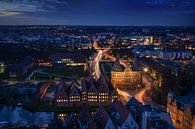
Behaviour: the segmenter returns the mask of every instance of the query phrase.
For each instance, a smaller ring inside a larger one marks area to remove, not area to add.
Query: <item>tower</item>
[[[140,72],[138,67],[137,62],[135,59],[133,63],[131,66],[129,62],[127,63],[126,64],[126,68],[124,69],[120,63],[118,55],[117,58],[113,66],[111,73],[111,82],[113,86],[118,88],[120,87],[124,87],[129,86],[127,87],[136,86],[141,82],[141,72]]]

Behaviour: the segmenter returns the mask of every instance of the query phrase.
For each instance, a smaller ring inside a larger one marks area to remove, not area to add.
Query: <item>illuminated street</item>
[[[144,98],[146,90],[148,89],[146,88],[142,88],[144,89],[140,89],[142,90],[140,91],[133,96],[137,99],[137,100],[143,104],[145,104]]]
[[[0,0],[0,129],[195,129],[195,35],[195,0],[190,0],[99,0],[95,1],[91,0]]]
[[[119,90],[117,87],[117,91],[119,95],[120,100],[125,104],[129,101],[132,96],[127,92],[122,90]]]

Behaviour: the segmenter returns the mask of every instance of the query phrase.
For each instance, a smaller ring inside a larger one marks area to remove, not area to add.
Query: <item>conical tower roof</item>
[[[125,71],[132,71],[130,63],[128,63],[130,62],[126,63]]]
[[[123,68],[121,64],[120,63],[119,56],[117,54],[117,57],[115,61],[114,65],[112,69],[112,71],[123,71]]]
[[[133,71],[138,71],[139,69],[138,62],[137,61],[137,57],[135,57],[132,63],[131,68]]]

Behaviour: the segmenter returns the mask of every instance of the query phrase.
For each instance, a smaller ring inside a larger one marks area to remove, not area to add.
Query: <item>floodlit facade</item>
[[[55,93],[55,99],[54,99],[56,107],[79,107],[83,105],[94,106],[100,106],[98,105],[104,106],[108,106],[116,97],[117,99],[117,93],[114,88],[112,88],[101,81],[100,80],[96,81],[91,77],[88,79],[83,79],[80,85],[75,79],[70,85],[66,85],[63,80],[57,85],[57,89]]]
[[[178,129],[194,129],[195,127],[195,95],[180,97],[176,98],[172,96],[169,95],[167,101],[167,111],[170,112],[171,118],[173,122],[173,125]]]
[[[128,63],[125,69],[123,71],[123,68],[119,61],[119,59],[117,58],[112,69],[111,74],[111,82],[114,87],[118,88],[127,86],[129,87],[133,85],[137,85],[137,84],[141,83],[141,72],[138,70],[137,65],[136,67],[133,63],[131,67]]]
[[[72,53],[56,53],[52,55],[51,56],[51,62],[53,67],[63,67],[67,66],[74,67],[78,67],[83,66],[84,70],[86,70],[87,66],[86,62],[86,58],[84,54],[80,52],[76,52]]]
[[[4,62],[1,62],[0,60],[0,74],[5,72],[5,66]]]

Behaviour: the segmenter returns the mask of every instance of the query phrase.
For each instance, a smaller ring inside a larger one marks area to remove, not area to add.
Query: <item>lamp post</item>
[[[143,70],[144,72],[148,72],[149,71],[148,68],[144,68]]]

